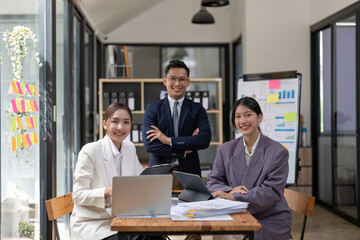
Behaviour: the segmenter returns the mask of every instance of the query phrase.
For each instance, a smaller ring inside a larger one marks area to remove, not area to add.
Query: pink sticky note
[[[22,112],[26,112],[25,105],[25,100],[21,100],[21,104]]]
[[[35,126],[33,117],[30,117],[30,124],[31,122],[33,129]]]
[[[31,97],[33,95],[31,90],[30,89],[29,84],[25,84],[25,87],[28,92],[28,93]]]
[[[24,94],[22,90],[20,82],[16,82],[16,85],[20,95],[23,95]]]
[[[14,112],[18,112],[18,110],[16,104],[15,99],[11,99],[11,101],[13,109]]]
[[[269,89],[279,89],[280,87],[280,80],[270,80],[269,83]]]
[[[39,110],[35,99],[33,102],[33,103],[36,111],[40,111]]]
[[[29,146],[33,145],[32,144],[29,134],[26,134],[26,139],[27,141]]]

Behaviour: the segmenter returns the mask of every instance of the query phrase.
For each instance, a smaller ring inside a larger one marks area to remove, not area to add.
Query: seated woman
[[[110,230],[110,225],[112,220],[111,211],[112,181],[114,176],[130,176],[139,175],[143,169],[138,159],[135,147],[132,142],[125,140],[131,130],[132,114],[130,110],[126,105],[116,102],[107,107],[104,117],[103,126],[107,134],[103,139],[85,145],[80,151],[74,174],[73,196],[74,208],[71,217],[71,233],[72,239],[117,239],[117,232]],[[131,239],[128,235],[125,239]],[[133,239],[140,239],[138,236]]]
[[[248,210],[258,221],[262,226],[261,231],[255,232],[255,239],[286,240],[290,240],[291,222],[291,213],[283,195],[289,170],[288,165],[288,151],[279,143],[263,135],[260,130],[259,125],[263,118],[263,114],[259,105],[255,99],[249,97],[245,97],[238,100],[233,107],[232,116],[232,125],[242,133],[242,137],[236,139],[223,144],[218,149],[211,173],[208,176],[207,185],[214,197],[240,201],[249,202]]]

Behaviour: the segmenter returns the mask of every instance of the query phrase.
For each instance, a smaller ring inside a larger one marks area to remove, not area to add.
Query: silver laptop
[[[119,176],[113,178],[112,201],[112,215],[117,217],[132,216],[152,216],[170,215],[172,184],[172,176],[170,173],[165,175],[152,175],[130,176]]]

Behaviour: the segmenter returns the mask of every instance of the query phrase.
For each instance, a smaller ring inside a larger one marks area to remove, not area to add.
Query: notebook
[[[153,175],[131,176],[118,176],[113,178],[112,201],[112,215],[117,217],[136,216],[141,216],[158,217],[162,215],[170,215],[172,186],[172,174],[166,175]]]
[[[184,190],[180,193],[179,197],[178,195],[179,200],[191,202],[194,201],[203,201],[205,200],[214,199],[214,198],[211,193],[205,185],[200,176],[193,174],[182,172],[177,171],[173,171],[174,176],[177,178],[180,183],[184,188]]]

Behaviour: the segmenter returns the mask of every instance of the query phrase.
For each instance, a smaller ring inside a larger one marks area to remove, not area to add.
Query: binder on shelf
[[[202,99],[201,101],[203,106],[205,110],[208,110],[209,108],[209,91],[203,91],[202,94]]]
[[[191,91],[187,91],[186,94],[186,98],[188,98],[188,99],[192,100],[192,92]]]
[[[118,93],[116,92],[112,92],[111,95],[111,103],[118,102]]]
[[[110,102],[110,93],[108,92],[103,92],[103,110],[104,110],[109,106]]]
[[[139,142],[142,143],[143,142],[142,133],[142,124],[139,124]]]
[[[119,97],[118,102],[123,104],[126,105],[127,105],[126,92],[119,92]]]
[[[139,128],[138,124],[133,124],[132,129],[132,134],[131,138],[133,143],[138,143],[139,141]]]
[[[130,109],[131,110],[135,110],[135,96],[134,92],[130,92],[127,94],[128,98],[127,100],[128,106]]]
[[[196,102],[201,103],[201,95],[200,91],[196,91],[194,92],[193,101]]]

